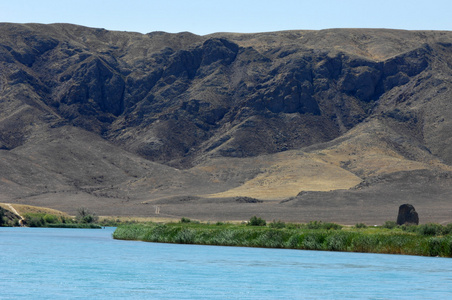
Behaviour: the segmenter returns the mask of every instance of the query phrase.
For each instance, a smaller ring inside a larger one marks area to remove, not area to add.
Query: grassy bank
[[[84,208],[79,208],[76,217],[72,217],[65,213],[54,209],[25,205],[0,203],[0,226],[11,227],[17,227],[21,226],[32,227],[72,228],[92,228],[97,229],[102,228],[98,223],[98,218],[96,214]]]
[[[45,213],[25,213],[24,216],[24,225],[30,227],[38,227],[61,228],[80,228],[99,229],[103,227],[91,221],[87,222],[76,219],[69,217],[61,216]]]
[[[316,222],[312,222],[308,224],[286,224],[278,222],[263,226],[236,225],[219,223],[215,224],[202,224],[184,221],[177,223],[159,224],[153,223],[124,225],[117,228],[113,235],[115,239],[171,243],[234,246],[296,249],[357,252],[452,257],[452,235],[448,230],[452,228],[434,224],[415,226],[390,228],[357,226],[349,228],[344,228],[336,224]]]

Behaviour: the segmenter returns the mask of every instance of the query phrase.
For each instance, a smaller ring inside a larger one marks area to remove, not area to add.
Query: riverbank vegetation
[[[28,213],[24,215],[24,220],[23,225],[29,227],[38,227],[61,228],[92,228],[97,229],[102,227],[94,222],[88,222],[81,220],[59,216],[59,217],[51,214],[37,213]]]
[[[14,207],[10,204],[0,204],[0,226],[15,227],[21,226],[30,227],[43,227],[66,228],[102,228],[98,223],[98,216],[94,213],[85,208],[79,208],[75,217],[70,216],[67,214],[53,209],[24,205],[14,204]]]
[[[70,217],[65,215],[57,215],[49,213],[44,212],[30,213],[25,213],[23,216],[24,219],[23,224],[29,227],[40,227],[63,228],[94,228],[92,229],[102,228],[97,223],[99,219],[97,215],[85,208],[80,208],[77,210],[77,214],[75,218]]]
[[[0,227],[17,227],[21,226],[36,227],[53,227],[76,228],[89,228],[112,227],[116,227],[120,225],[153,222],[177,222],[178,218],[170,218],[166,217],[162,218],[148,217],[122,216],[100,216],[86,208],[82,207],[78,209],[76,215],[72,216],[64,212],[49,208],[33,206],[29,205],[17,204],[0,203]]]
[[[155,223],[122,225],[117,228],[113,235],[115,239],[171,243],[234,246],[316,250],[397,254],[432,256],[452,257],[452,224],[445,226],[437,224],[426,224],[415,226],[392,226],[393,222],[386,222],[384,226],[369,227],[361,223],[351,227],[345,227],[334,223],[312,222],[305,224],[295,224],[276,221],[266,224],[259,218],[254,217],[246,224],[231,224],[219,222],[214,224],[204,224],[184,218],[179,222],[162,224]]]

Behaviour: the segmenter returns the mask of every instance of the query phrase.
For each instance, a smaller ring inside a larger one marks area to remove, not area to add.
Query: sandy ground
[[[345,192],[339,194],[317,193],[313,192],[291,200],[275,201],[265,201],[254,203],[247,203],[234,198],[224,199],[184,198],[144,203],[140,202],[121,202],[100,198],[87,198],[82,201],[78,200],[77,207],[84,206],[102,216],[122,216],[148,218],[157,218],[162,220],[175,219],[186,217],[193,219],[212,222],[221,221],[246,221],[255,215],[263,218],[268,221],[277,220],[302,223],[317,220],[327,222],[334,222],[346,225],[353,225],[357,223],[364,223],[368,225],[379,225],[389,220],[396,221],[399,205],[406,203],[412,203],[419,215],[420,223],[427,223],[432,222],[445,224],[452,223],[452,206],[447,195],[424,201],[414,198],[401,200],[395,197],[387,197],[378,201],[373,197],[359,197],[363,195],[355,194],[351,196]],[[25,204],[43,206],[61,210],[75,216],[76,209],[66,202],[58,201],[54,199],[27,199]]]
[[[296,222],[322,221],[327,222],[335,222],[346,225],[353,225],[357,223],[364,223],[368,225],[377,225],[382,224],[386,221],[396,221],[399,206],[408,203],[414,206],[419,215],[420,223],[434,222],[443,224],[452,223],[452,185],[449,176],[433,176],[431,172],[425,171],[402,173],[376,179],[370,183],[350,189],[330,191],[310,191],[302,192],[298,196],[281,200],[261,200],[243,197],[215,198],[206,198],[198,196],[173,196],[153,198],[128,198],[102,197],[87,193],[78,192],[54,193],[38,195],[32,197],[11,199],[9,203],[25,204],[56,209],[72,215],[76,214],[78,208],[83,207],[90,209],[98,215],[169,219],[178,219],[185,217],[205,221],[246,221],[255,215],[263,218],[268,221],[277,220]]]

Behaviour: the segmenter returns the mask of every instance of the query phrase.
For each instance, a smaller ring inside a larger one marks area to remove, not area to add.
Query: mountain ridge
[[[386,184],[384,178],[400,178],[408,184],[410,176],[393,176],[401,172],[424,172],[422,181],[438,182],[438,210],[449,211],[445,195],[452,195],[446,184],[452,161],[451,143],[452,111],[449,106],[452,68],[452,33],[444,31],[406,31],[383,29],[333,29],[318,31],[286,31],[254,34],[220,33],[199,36],[186,32],[174,34],[159,32],[145,34],[111,31],[68,24],[21,24],[1,23],[0,28],[0,150],[2,169],[0,184],[3,200],[34,205],[38,202],[71,212],[83,204],[109,214],[152,214],[152,208],[143,203],[163,202],[174,203],[174,199],[191,199],[192,207],[171,205],[177,216],[199,206],[198,211],[213,211],[207,203],[217,200],[230,217],[244,206],[233,201],[237,197],[252,197],[269,201],[275,211],[293,201],[278,203],[284,199],[309,197],[310,192],[321,192],[332,204],[340,190],[354,191],[357,186],[376,188]],[[406,195],[394,192],[394,197],[429,206],[414,190]],[[275,217],[294,219],[290,211],[283,210]]]

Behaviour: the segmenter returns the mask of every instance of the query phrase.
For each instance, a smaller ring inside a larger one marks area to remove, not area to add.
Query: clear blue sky
[[[145,33],[153,31],[179,32],[188,31],[202,35],[215,32],[260,32],[296,29],[359,28],[386,28],[416,30],[452,30],[452,0],[313,0],[309,1],[299,0],[230,0],[226,1],[204,0],[120,0],[0,0],[0,22],[29,23],[70,23],[113,30],[130,31]]]

